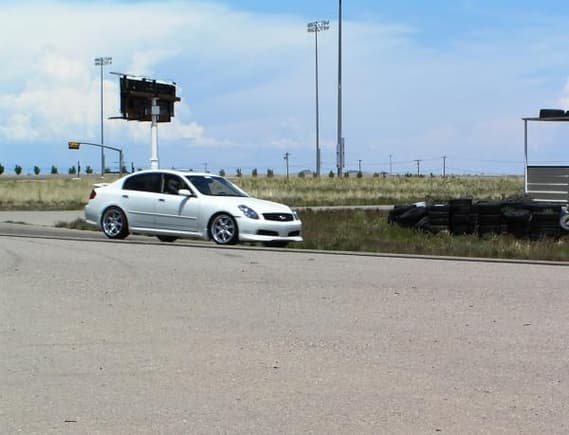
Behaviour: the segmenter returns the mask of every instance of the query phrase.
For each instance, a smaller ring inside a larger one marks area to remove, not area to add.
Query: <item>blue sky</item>
[[[283,154],[289,152],[292,171],[315,168],[314,38],[305,32],[307,21],[330,19],[330,30],[320,34],[320,136],[323,173],[335,170],[337,51],[337,0],[241,1],[1,1],[0,48],[4,68],[0,69],[0,161],[10,173],[17,163],[30,173],[36,164],[46,173],[53,164],[63,172],[78,161],[100,170],[100,154],[97,148],[82,147],[79,151],[66,150],[67,140],[100,141],[99,95],[100,70],[92,64],[97,56],[112,56],[113,64],[104,73],[105,118],[119,115],[119,82],[113,71],[176,81],[182,101],[177,104],[175,122],[159,125],[160,166],[233,172],[237,169],[284,172]],[[421,173],[441,173],[443,156],[447,156],[447,170],[454,173],[479,174],[523,173],[523,116],[536,116],[540,108],[569,108],[569,52],[566,46],[566,24],[569,20],[569,4],[561,1],[396,1],[344,0],[343,128],[346,141],[346,170],[357,169],[359,161],[366,172],[388,171],[390,154],[394,172],[416,172],[416,159],[421,160]],[[105,143],[123,148],[127,162],[138,168],[148,167],[150,155],[150,124],[105,120]],[[531,124],[530,161],[569,164],[568,126]],[[107,152],[108,166],[117,167],[117,155]]]

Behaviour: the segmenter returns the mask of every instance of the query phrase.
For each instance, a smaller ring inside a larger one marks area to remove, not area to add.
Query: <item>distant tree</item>
[[[362,171],[358,171],[357,176],[357,178],[362,178],[363,176],[363,175]]]
[[[350,175],[349,172],[345,172],[344,175],[345,178],[349,178]]]
[[[15,164],[14,172],[17,174],[15,175],[20,175],[22,171],[22,167],[21,166],[17,164],[16,166]]]
[[[335,176],[334,170],[333,172],[331,169],[328,175],[329,178],[334,178]]]
[[[252,170],[252,174],[250,174],[254,177],[257,177],[258,173],[257,168],[255,168]]]
[[[236,172],[236,176],[238,177],[242,177],[242,171],[239,167]]]
[[[71,175],[75,175],[77,171],[76,172],[76,168],[77,167],[73,166],[68,169],[68,174]]]
[[[104,172],[105,173],[112,173],[112,172],[111,168],[107,167],[105,167]]]
[[[89,165],[87,165],[85,169],[86,174],[92,174],[93,172],[93,168]]]
[[[304,171],[302,171],[298,173],[298,177],[303,178],[305,178],[305,174],[306,175]]]
[[[274,177],[274,171],[271,169],[267,169],[267,178],[271,178]]]
[[[36,164],[33,169],[34,173],[36,176],[40,174],[41,170]]]
[[[125,164],[124,166],[123,164],[122,169],[122,173],[124,174],[128,174],[128,170]]]
[[[0,175],[1,175],[3,174],[5,169],[3,165],[1,163],[0,166]]]
[[[223,177],[225,177],[226,173],[224,169],[222,169],[219,171],[219,175]]]
[[[52,165],[51,170],[51,174],[53,175],[57,175],[58,173],[58,168],[56,166]]]

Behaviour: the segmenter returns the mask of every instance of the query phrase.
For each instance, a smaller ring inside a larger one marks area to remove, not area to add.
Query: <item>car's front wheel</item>
[[[236,221],[231,215],[224,213],[220,213],[211,219],[209,227],[210,236],[218,245],[233,245],[237,243],[238,239],[238,227]]]
[[[101,220],[103,233],[105,234],[105,236],[111,239],[125,239],[128,235],[128,225],[126,217],[123,211],[117,207],[108,207],[104,212]]]

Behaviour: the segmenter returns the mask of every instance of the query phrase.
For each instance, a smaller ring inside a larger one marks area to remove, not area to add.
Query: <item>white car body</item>
[[[225,178],[211,174],[168,170],[149,170],[133,173],[107,185],[95,185],[89,201],[85,208],[86,221],[96,225],[110,238],[124,238],[130,233],[154,235],[165,241],[172,241],[177,238],[198,238],[206,240],[212,239],[219,244],[231,244],[239,242],[262,242],[269,244],[284,246],[290,242],[302,242],[302,223],[296,214],[288,206],[251,197]],[[137,190],[149,188],[144,183],[151,179],[152,186],[157,186],[159,176],[161,180],[160,191]],[[178,182],[177,188],[168,192],[167,183]],[[221,216],[225,219],[214,223],[215,218]],[[109,210],[115,211],[114,218],[109,215]],[[211,192],[209,188],[216,188],[218,192]],[[119,230],[114,225],[125,225]],[[126,222],[120,222],[123,213]],[[231,217],[235,223],[233,231]]]

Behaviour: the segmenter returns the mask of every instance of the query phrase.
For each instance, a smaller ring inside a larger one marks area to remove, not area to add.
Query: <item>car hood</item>
[[[216,197],[219,198],[223,198],[222,201],[227,204],[237,209],[238,205],[244,205],[254,210],[258,213],[291,213],[292,211],[289,207],[283,204],[278,203],[250,197]]]

